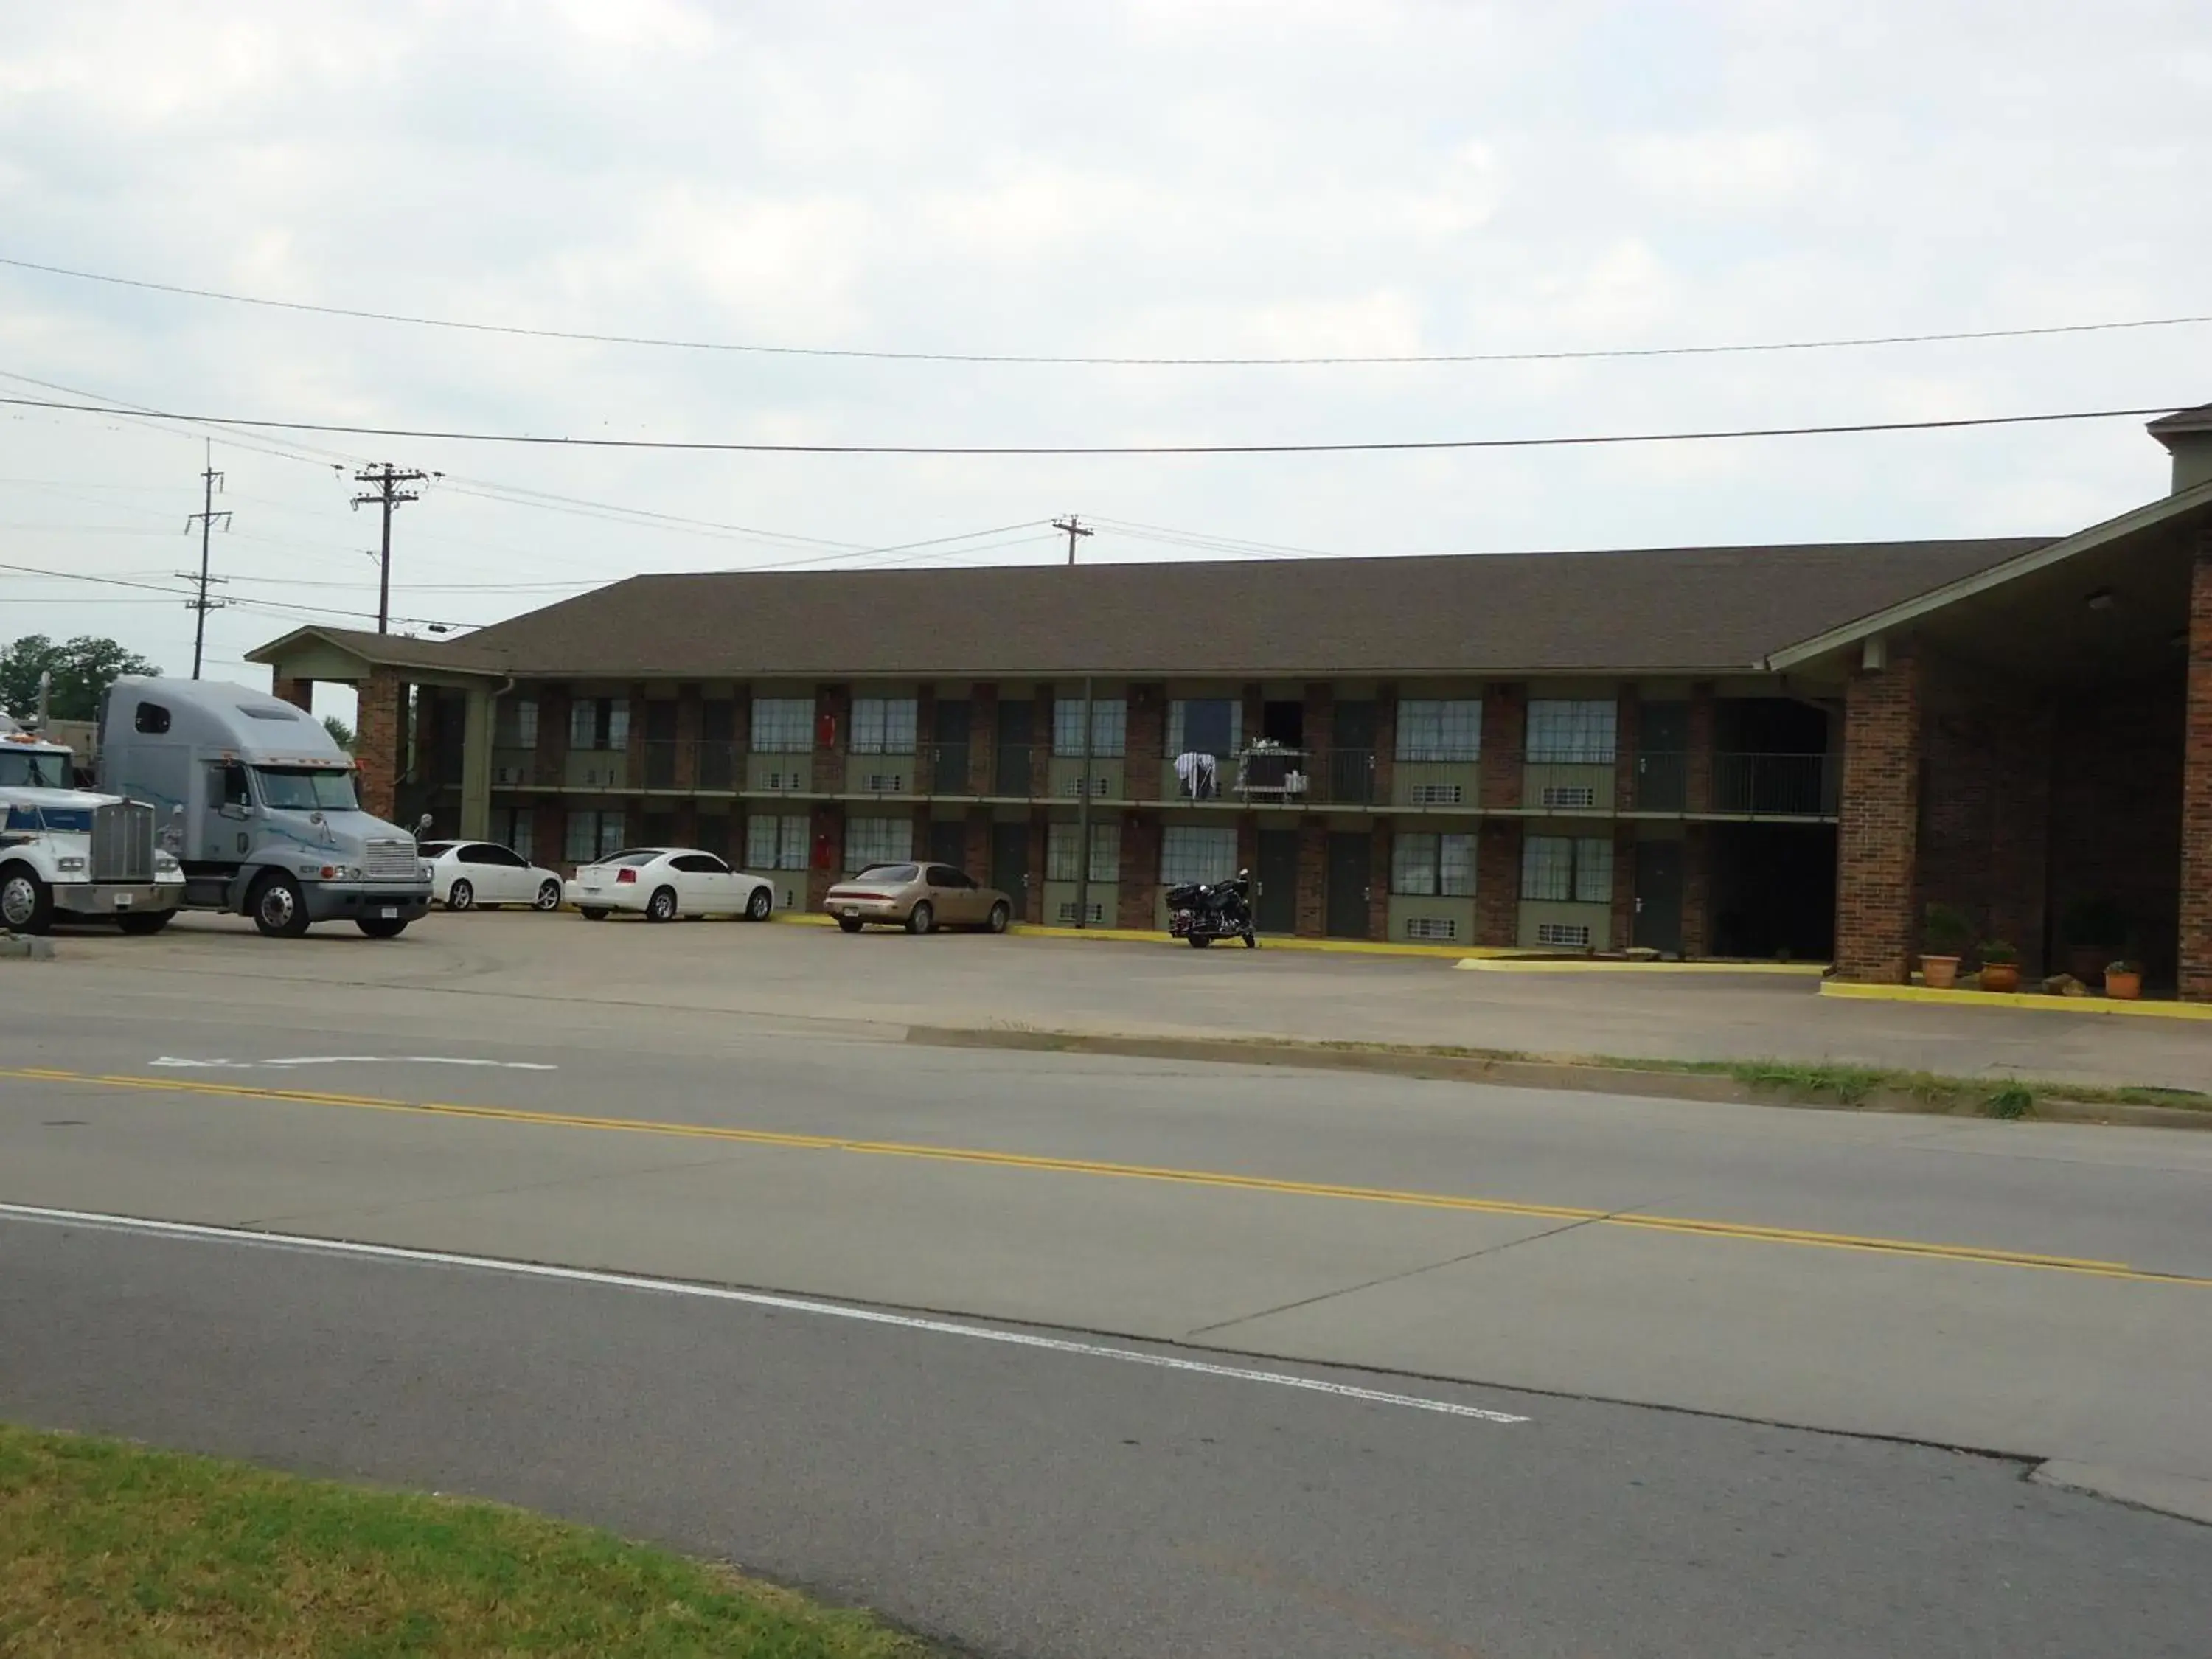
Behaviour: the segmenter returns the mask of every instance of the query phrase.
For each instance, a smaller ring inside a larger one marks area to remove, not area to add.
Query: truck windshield
[[[66,753],[0,749],[0,787],[65,788],[73,787],[71,761]]]
[[[272,809],[309,811],[351,811],[359,809],[351,772],[332,769],[257,767],[264,803]]]
[[[93,826],[91,810],[42,806],[15,805],[9,808],[6,815],[5,828],[9,830],[88,833]]]

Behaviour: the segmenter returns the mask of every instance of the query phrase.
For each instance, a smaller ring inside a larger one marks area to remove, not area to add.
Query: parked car
[[[1012,902],[1004,892],[981,886],[957,869],[939,864],[901,863],[873,866],[830,888],[824,907],[846,933],[856,933],[868,924],[899,925],[914,933],[926,934],[939,926],[979,927],[994,933],[1005,933],[1012,917]]]
[[[454,841],[422,842],[419,852],[431,862],[434,898],[450,910],[460,911],[507,904],[527,904],[540,911],[556,911],[562,899],[562,884],[557,872],[535,866],[509,848],[486,842]]]
[[[639,912],[649,921],[665,922],[687,915],[740,915],[750,921],[766,921],[774,905],[773,886],[767,879],[733,869],[720,857],[696,848],[629,848],[580,868],[567,887],[567,896],[587,921],[600,921],[616,910]]]

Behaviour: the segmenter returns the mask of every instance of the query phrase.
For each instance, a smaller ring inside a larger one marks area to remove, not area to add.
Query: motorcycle
[[[1170,888],[1165,895],[1171,938],[1186,939],[1194,948],[1205,948],[1218,939],[1241,938],[1248,949],[1258,947],[1250,902],[1250,872],[1241,870],[1234,878],[1214,884],[1184,884]]]

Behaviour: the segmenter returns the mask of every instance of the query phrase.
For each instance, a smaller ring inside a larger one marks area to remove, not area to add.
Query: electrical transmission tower
[[[210,574],[210,534],[219,519],[222,529],[228,532],[232,514],[228,510],[218,512],[212,508],[212,496],[222,485],[225,474],[211,467],[211,441],[207,448],[208,465],[204,471],[204,507],[201,513],[187,515],[186,532],[197,523],[201,532],[201,559],[197,579],[189,573],[178,573],[182,580],[197,582],[195,597],[185,601],[185,606],[196,612],[191,678],[201,678],[206,616],[210,610],[222,607],[223,601],[209,598],[210,585],[221,585],[223,580]]]
[[[387,461],[355,474],[356,483],[374,486],[370,490],[351,499],[354,508],[373,504],[381,507],[382,526],[380,559],[380,591],[377,628],[379,634],[389,633],[389,610],[392,524],[393,514],[399,505],[420,500],[420,492],[404,487],[425,482],[434,475],[415,470],[398,470]]]

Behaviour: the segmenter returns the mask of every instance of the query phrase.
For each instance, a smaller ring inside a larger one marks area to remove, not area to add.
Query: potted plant
[[[2104,969],[2104,993],[2106,996],[2124,1000],[2137,1000],[2141,994],[2142,970],[2140,963],[2129,957],[2111,962]]]
[[[2008,942],[1993,939],[1982,942],[1980,954],[1983,965],[1980,975],[1980,986],[1984,991],[2001,993],[2017,992],[2020,982],[2019,955],[2016,948]]]
[[[2106,896],[2091,896],[2074,902],[2064,912],[2062,927],[2068,945],[2068,968],[2073,977],[2092,985],[2100,977],[2106,963],[2123,949],[2130,935],[2125,915],[2118,902]]]
[[[1924,910],[1921,962],[1923,984],[1930,988],[1954,988],[1960,959],[1973,933],[1966,915],[1954,905],[1931,902]]]

